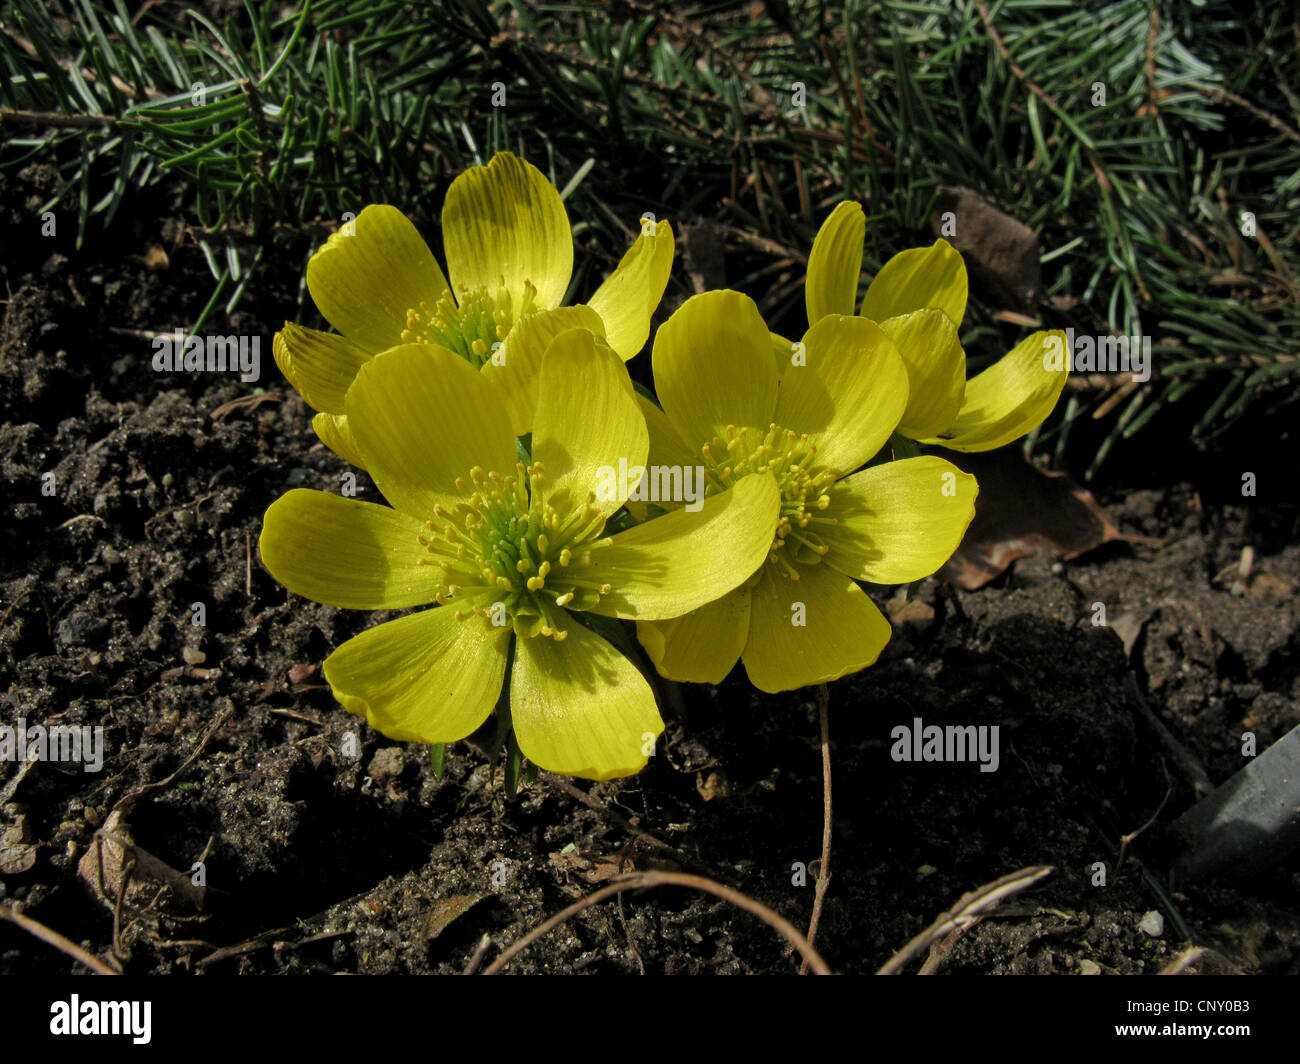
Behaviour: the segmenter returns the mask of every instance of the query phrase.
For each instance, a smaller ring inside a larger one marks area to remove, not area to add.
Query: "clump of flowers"
[[[475,368],[499,379],[506,409],[517,435],[527,433],[537,398],[537,368],[549,342],[562,331],[581,326],[600,336],[625,360],[637,354],[648,338],[651,319],[667,284],[674,253],[674,235],[668,221],[648,222],[614,271],[584,304],[561,308],[573,271],[573,238],[566,210],[557,190],[534,166],[505,151],[484,166],[470,168],[451,182],[441,215],[447,266],[446,275],[413,224],[396,207],[369,205],[328,239],[307,264],[307,286],[318,310],[339,333],[326,333],[289,323],[274,337],[273,352],[282,372],[316,411],[312,426],[324,443],[350,463],[365,468],[346,421],[346,392],[362,366],[377,354],[400,344],[436,345],[451,350]]]
[[[765,561],[741,587],[689,614],[665,623],[640,622],[637,634],[660,672],[673,679],[718,683],[740,658],[753,685],[770,693],[828,681],[873,664],[890,637],[890,624],[856,582],[907,583],[932,573],[953,553],[973,515],[976,480],[940,458],[924,456],[861,469],[891,436],[908,403],[908,375],[888,333],[870,320],[837,314],[824,315],[789,352],[789,366],[778,377],[767,327],[753,301],[740,293],[719,290],[690,298],[658,331],[651,356],[661,412],[646,402],[652,463],[704,465],[707,497],[757,473],[774,477],[781,495]]]
[[[464,738],[485,722],[508,681],[508,698],[501,700],[520,752],[537,766],[560,773],[603,780],[640,771],[663,727],[651,688],[631,660],[582,622],[585,613],[640,620],[677,616],[734,589],[761,563],[780,502],[771,475],[741,477],[694,513],[676,512],[612,536],[603,534],[607,520],[626,500],[596,497],[600,470],[623,461],[644,464],[648,433],[625,367],[611,347],[586,330],[573,329],[554,339],[541,360],[531,458],[521,462],[498,385],[444,346],[400,345],[366,362],[347,391],[345,412],[358,453],[391,508],[312,490],[292,490],[269,508],[260,540],[261,557],[274,577],[291,590],[326,604],[365,610],[433,607],[378,625],[342,644],[324,661],[325,676],[339,702],[391,738],[439,744]]]
[[[910,398],[897,430],[898,435],[921,443],[967,452],[991,450],[1019,439],[1041,423],[1056,405],[1068,374],[1064,369],[1049,369],[1043,357],[1057,337],[1064,350],[1064,335],[1060,330],[1036,332],[1018,344],[998,362],[967,381],[964,352],[957,333],[964,316],[968,293],[967,272],[960,253],[945,240],[939,238],[931,247],[909,249],[892,257],[874,278],[863,299],[859,314],[876,322],[892,337],[908,372]],[[810,324],[829,314],[853,314],[863,258],[865,218],[859,204],[845,200],[835,207],[817,234],[809,259],[805,295]]]
[[[316,413],[313,428],[336,453],[369,472],[389,506],[298,488],[268,509],[259,545],[266,567],[286,588],[322,603],[360,610],[424,609],[374,626],[342,644],[324,661],[324,674],[338,702],[393,739],[441,744],[468,737],[494,713],[515,754],[554,772],[603,780],[640,771],[664,727],[651,686],[628,654],[641,656],[617,625],[634,620],[640,645],[663,677],[719,683],[740,660],[754,686],[771,693],[827,682],[874,664],[891,635],[890,625],[859,584],[907,584],[935,572],[958,546],[974,514],[976,479],[917,445],[981,452],[1013,441],[1038,425],[1056,404],[1066,377],[1042,358],[1060,333],[1037,332],[970,381],[958,332],[968,299],[965,265],[947,241],[902,252],[885,264],[855,308],[866,227],[861,207],[841,202],[816,235],[805,283],[809,330],[793,345],[770,332],[753,300],[735,291],[712,291],[687,299],[653,338],[652,366],[658,403],[635,392],[624,364],[644,346],[671,269],[675,243],[667,222],[651,222],[586,304],[561,306],[574,266],[572,232],[560,195],[537,169],[506,152],[454,179],[441,214],[447,274],[409,220],[392,206],[369,206],[331,238],[308,262],[307,287],[336,334],[286,324],[275,340],[276,362]],[[665,500],[644,488],[694,484],[684,498]]]

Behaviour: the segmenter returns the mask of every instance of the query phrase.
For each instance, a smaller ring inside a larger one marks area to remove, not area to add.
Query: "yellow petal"
[[[828,314],[853,315],[862,264],[865,229],[865,216],[860,205],[850,200],[839,203],[817,233],[808,260],[805,293],[808,322],[813,325]]]
[[[612,348],[626,361],[640,352],[649,335],[651,319],[661,300],[669,278],[674,254],[674,234],[668,221],[656,221],[653,235],[643,231],[612,273],[590,298],[589,304],[603,319],[606,338]]]
[[[535,306],[545,310],[560,304],[570,281],[573,262],[573,243],[569,220],[557,190],[536,167],[508,152],[499,152],[485,166],[469,168],[451,183],[442,212],[443,234],[449,274],[456,291],[484,288],[494,290],[503,282],[517,306],[521,306],[528,283],[536,290]]]
[[[956,327],[945,312],[928,308],[886,319],[879,324],[890,335],[907,371],[909,386],[908,405],[897,430],[899,434],[914,439],[938,434],[947,430],[956,422],[966,383],[965,355]]]
[[[798,345],[775,333],[769,333],[778,380],[782,377],[787,369],[792,365],[797,356]]]
[[[395,207],[371,204],[330,237],[308,262],[306,283],[320,313],[345,337],[375,353],[401,343],[408,309],[416,308],[422,300],[434,306],[449,285],[428,247],[411,222]]]
[[[956,326],[960,326],[967,302],[967,272],[960,253],[945,240],[939,239],[928,248],[916,248],[903,251],[891,258],[882,268],[869,287],[862,304],[861,315],[877,321],[929,307],[944,311]]]
[[[357,449],[349,427],[346,415],[321,412],[314,415],[312,422],[313,429],[320,440],[332,451],[350,464],[364,470],[366,464]]]
[[[604,337],[604,324],[593,308],[583,305],[531,312],[513,324],[500,350],[479,371],[498,385],[515,435],[520,436],[532,431],[537,401],[538,373],[544,353],[556,336],[573,328],[584,328],[600,337]]]
[[[603,341],[584,329],[572,329],[555,338],[544,355],[539,375],[539,395],[533,431],[533,459],[544,466],[543,498],[563,514],[586,505],[594,492],[594,506],[607,517],[622,507],[627,495],[619,490],[621,480],[631,486],[635,480],[632,469],[644,465],[649,442],[646,427],[625,365]]]
[[[762,691],[773,693],[834,680],[873,664],[891,636],[890,625],[874,604],[852,580],[824,565],[796,566],[800,580],[791,580],[780,567],[769,564],[753,590],[749,634],[742,658],[751,683]],[[804,625],[793,623],[802,618]]]
[[[455,484],[457,478],[468,480],[471,468],[513,476],[517,460],[515,442],[496,387],[463,359],[447,349],[432,345],[404,345],[385,352],[362,367],[346,398],[349,427],[358,450],[378,488],[394,507],[421,518],[430,519],[437,504],[452,510],[465,495]]]
[[[694,469],[702,456],[698,450],[692,450],[681,438],[661,408],[645,396],[638,392],[637,401],[645,419],[649,436],[649,447],[646,462],[647,467],[652,468],[656,466],[668,469]],[[643,499],[631,499],[624,504],[639,524],[649,519],[649,503]],[[668,502],[653,504],[664,510],[672,508]],[[647,491],[651,482],[647,481]]]
[[[511,718],[521,753],[546,771],[599,780],[631,775],[643,768],[663,727],[651,689],[636,667],[621,653],[602,638],[574,621],[562,643],[545,637],[518,640],[511,680]]]
[[[772,420],[778,383],[770,334],[755,303],[747,295],[720,289],[691,297],[657,330],[651,355],[657,395],[666,414],[683,439],[698,446],[723,433],[728,424],[766,429]]]
[[[495,704],[503,683],[510,627],[496,628],[476,614],[458,622],[455,606],[433,608],[378,625],[345,642],[326,659],[322,668],[336,698],[348,711],[365,717],[372,727],[391,739],[408,742],[443,743],[466,738],[486,720]]]
[[[338,414],[344,414],[346,392],[360,367],[373,356],[370,352],[340,335],[321,332],[286,322],[283,329],[273,337],[274,359],[285,376],[312,409]]]
[[[679,618],[662,622],[642,621],[637,624],[638,638],[660,675],[679,682],[719,683],[728,675],[739,659],[748,637],[750,614],[750,593],[744,586]]]
[[[327,605],[366,610],[407,608],[431,603],[442,589],[441,568],[424,563],[431,557],[418,538],[426,532],[423,521],[384,506],[307,489],[293,489],[268,508],[258,546],[262,559],[274,578],[292,592]]]
[[[819,526],[819,533],[830,549],[824,561],[849,576],[879,584],[901,584],[918,580],[938,570],[957,548],[973,516],[978,486],[975,478],[935,455],[891,461],[862,471],[837,483],[831,495],[832,503],[826,514],[839,524]]]
[[[648,464],[683,468],[692,467],[701,461],[702,455],[698,447],[693,447],[682,439],[663,410],[643,395],[637,393],[637,399],[639,407],[645,419],[649,437]]]
[[[804,364],[791,366],[782,378],[774,421],[785,429],[808,434],[818,449],[813,463],[849,473],[872,457],[892,434],[908,402],[907,372],[889,336],[874,321],[834,314],[818,321],[804,336]]]
[[[1024,340],[996,363],[967,382],[962,405],[955,423],[944,438],[935,437],[921,440],[958,451],[971,452],[992,450],[1022,437],[1045,420],[1057,403],[1068,375],[1065,365],[1055,369],[1054,358],[1066,350],[1064,333],[1060,330],[1037,332]]]
[[[675,618],[723,596],[745,582],[764,561],[773,540],[780,504],[776,483],[770,473],[745,477],[728,490],[704,500],[699,511],[677,510],[597,542],[588,551],[576,556],[567,573],[571,578],[597,585],[609,584],[612,590],[593,608],[593,612],[641,621]]]

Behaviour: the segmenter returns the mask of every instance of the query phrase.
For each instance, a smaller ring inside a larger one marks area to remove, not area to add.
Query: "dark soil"
[[[0,361],[0,454],[9,500],[0,577],[0,685],[3,720],[104,726],[106,761],[98,774],[68,764],[0,765],[2,900],[131,972],[461,972],[484,934],[499,949],[620,870],[674,866],[731,884],[805,926],[812,907],[816,866],[798,886],[795,864],[812,865],[821,849],[822,783],[815,695],[756,696],[740,671],[719,687],[682,687],[658,755],[640,777],[590,787],[593,809],[545,777],[510,801],[477,752],[462,742],[449,749],[445,779],[434,779],[426,747],[393,745],[335,704],[317,669],[331,648],[383,617],[319,606],[285,591],[259,566],[256,544],[264,509],[292,485],[338,491],[346,466],[314,439],[305,407],[277,373],[270,334],[298,311],[303,264],[314,237],[296,233],[267,250],[280,279],[207,328],[261,336],[262,381],[255,387],[230,374],[155,374],[149,334],[188,324],[211,291],[205,263],[164,196],[127,204],[111,229],[75,251],[75,216],[61,211],[57,237],[41,238],[35,209],[58,180],[49,168],[0,178],[5,303]],[[947,945],[933,961],[952,973],[1158,972],[1190,944],[1209,948],[1197,970],[1300,972],[1299,864],[1295,856],[1246,882],[1171,885],[1175,818],[1195,801],[1189,776],[1140,714],[1127,677],[1216,785],[1242,766],[1241,733],[1255,732],[1260,751],[1300,721],[1295,503],[1234,498],[1220,481],[1235,459],[1221,450],[1197,465],[1171,440],[1185,473],[1166,487],[1123,468],[1093,490],[1121,529],[1165,540],[1163,549],[1114,543],[1066,564],[1033,557],[976,593],[925,581],[878,666],[830,686],[835,816],[831,882],[817,944],[835,970],[869,973],[969,889],[1028,865],[1054,865],[1055,873]],[[715,898],[671,887],[595,906],[531,947],[511,967],[519,972],[793,972],[798,960],[767,926]],[[895,763],[890,729],[914,720],[1001,727],[1001,765]],[[0,924],[0,973],[74,971],[70,958],[8,924]],[[97,871],[96,829],[131,837],[139,850],[114,937],[115,847]],[[149,877],[148,856],[186,873],[208,848],[205,895]],[[182,766],[213,726],[216,732],[183,774],[112,809]],[[1234,594],[1234,574],[1245,546],[1254,548],[1253,574]],[[1151,910],[1165,917],[1159,938],[1138,929]],[[363,475],[361,498],[379,498]],[[1102,602],[1109,626],[1092,623]]]

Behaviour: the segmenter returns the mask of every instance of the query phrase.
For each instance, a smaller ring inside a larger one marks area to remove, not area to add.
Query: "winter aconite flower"
[[[662,411],[645,401],[652,464],[704,465],[709,492],[724,492],[753,473],[769,473],[780,487],[780,510],[770,525],[767,558],[744,586],[689,614],[665,623],[639,623],[638,635],[661,673],[674,679],[718,683],[741,657],[753,685],[772,693],[831,680],[873,664],[890,637],[890,625],[855,581],[891,584],[914,581],[935,571],[954,551],[973,515],[976,480],[940,458],[927,456],[891,462],[854,472],[872,458],[893,432],[908,402],[907,373],[886,331],[870,320],[835,314],[822,316],[790,352],[785,373],[777,375],[768,330],[753,300],[737,292],[717,291],[691,297],[658,331],[653,348],[653,373]]]
[[[580,325],[603,337],[624,360],[633,357],[647,341],[652,315],[666,287],[674,253],[674,237],[668,222],[648,222],[621,262],[584,305],[560,308],[573,272],[573,238],[564,204],[554,186],[532,165],[505,151],[459,175],[450,185],[442,212],[442,233],[447,262],[446,276],[413,224],[393,206],[369,205],[327,240],[307,264],[307,285],[318,310],[339,332],[333,335],[287,323],[273,343],[279,368],[317,413],[312,426],[329,447],[353,464],[362,464],[348,430],[344,397],[359,368],[379,352],[401,344],[418,343],[442,345],[502,382],[502,394],[516,435],[528,432],[536,400],[537,368],[547,344],[560,332]]]
[[[648,432],[625,367],[614,351],[585,329],[572,329],[557,337],[541,359],[530,465],[519,462],[515,436],[493,381],[445,348],[403,344],[366,362],[347,393],[345,409],[358,452],[391,508],[306,489],[292,490],[268,508],[260,541],[261,556],[272,575],[290,590],[322,603],[363,610],[435,606],[373,627],[338,647],[323,665],[336,699],[392,739],[436,743],[460,740],[484,723],[508,681],[510,715],[519,749],[531,762],[554,772],[601,779],[637,772],[663,728],[651,689],[634,664],[580,621],[583,611],[619,618],[659,619],[689,611],[732,590],[749,577],[768,549],[779,500],[769,476],[741,478],[694,513],[678,511],[611,536],[602,535],[606,521],[625,500],[595,496],[602,468],[644,465]]]
[[[1040,424],[1054,408],[1068,373],[1046,368],[1044,356],[1052,350],[1064,350],[1064,333],[1040,331],[1028,337],[992,366],[967,381],[964,351],[957,336],[967,303],[967,272],[959,251],[940,238],[931,247],[906,250],[888,260],[871,283],[861,305],[860,315],[877,322],[891,336],[907,368],[911,395],[897,430],[902,437],[959,451],[987,451],[1014,441]],[[813,324],[830,314],[852,314],[862,265],[865,228],[863,210],[856,202],[844,201],[837,205],[816,236],[809,259],[805,294],[809,322]],[[1062,346],[1055,349],[1051,337],[1059,338]]]

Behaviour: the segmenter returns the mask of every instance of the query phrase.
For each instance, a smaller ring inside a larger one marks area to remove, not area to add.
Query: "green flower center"
[[[536,290],[530,281],[525,283],[525,296],[517,308],[502,276],[499,285],[494,291],[486,287],[470,290],[461,284],[458,298],[454,299],[450,289],[445,290],[433,307],[424,301],[406,311],[406,327],[400,336],[404,343],[439,344],[460,355],[478,369],[491,357],[494,344],[505,339],[514,321],[533,310]]]
[[[605,519],[590,496],[586,505],[561,513],[540,498],[545,472],[541,462],[526,467],[518,462],[513,478],[473,467],[466,478],[457,478],[456,487],[466,498],[451,511],[439,505],[427,527],[432,535],[420,537],[420,543],[433,555],[424,562],[442,566],[446,590],[437,600],[443,606],[462,599],[472,609],[455,614],[462,622],[475,613],[499,628],[509,623],[517,635],[530,638],[539,635],[562,641],[567,635],[565,611],[591,609],[612,587],[576,579],[567,571],[575,557],[585,565],[589,560],[588,544],[603,532]]]
[[[716,437],[702,448],[708,481],[706,495],[723,491],[748,474],[770,472],[776,480],[781,498],[781,507],[768,557],[769,563],[782,567],[791,579],[800,578],[795,566],[818,564],[830,548],[817,534],[815,525],[837,525],[837,519],[822,515],[831,504],[831,493],[838,475],[833,469],[815,463],[816,447],[807,436],[771,423],[766,432],[752,427],[727,426],[722,437]]]

